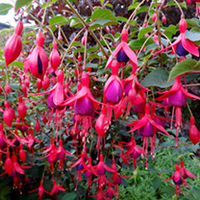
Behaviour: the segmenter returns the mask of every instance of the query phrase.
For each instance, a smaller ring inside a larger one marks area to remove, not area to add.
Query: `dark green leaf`
[[[165,193],[169,196],[172,196],[174,194],[175,188],[172,186],[168,185],[168,186],[163,187],[161,191],[161,192]]]
[[[20,8],[31,3],[32,0],[17,0],[15,4],[15,11],[16,11]]]
[[[116,21],[115,14],[114,16],[113,12],[107,9],[100,9],[102,10],[97,10],[94,12],[93,13],[91,17],[91,19],[95,20],[96,18],[96,20],[99,19],[105,19],[109,20]]]
[[[95,20],[90,26],[89,29],[91,30],[101,27],[103,27],[111,25],[117,24],[117,21],[105,19],[99,19]]]
[[[168,77],[168,72],[163,68],[158,68],[154,70],[151,73],[146,76],[142,82],[142,85],[145,87],[158,86],[156,87],[164,88],[168,87],[174,84],[174,81],[170,81],[170,82],[167,81]]]
[[[67,194],[63,196],[61,200],[75,200],[76,198],[76,193],[74,192],[70,192],[72,193],[67,193]]]
[[[0,15],[6,15],[8,12],[13,6],[14,5],[3,3],[1,3],[0,6]]]
[[[153,27],[144,27],[146,28],[142,28],[139,30],[138,39],[140,39],[147,33],[151,32],[153,29]]]
[[[162,182],[162,181],[158,176],[156,177],[152,180],[152,181],[154,189],[157,190],[160,186]]]
[[[49,23],[50,25],[55,24],[63,25],[69,22],[69,21],[66,17],[62,16],[58,16],[51,18],[49,21]]]
[[[169,76],[169,80],[171,80],[176,77],[187,72],[194,71],[199,71],[200,69],[200,62],[197,63],[195,60],[191,59],[187,59],[185,60],[184,60],[181,62],[175,65],[170,72]]]

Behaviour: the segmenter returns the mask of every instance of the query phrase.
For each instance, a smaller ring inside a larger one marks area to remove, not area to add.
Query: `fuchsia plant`
[[[13,180],[13,187],[22,192],[22,185],[35,180],[23,182],[28,179],[25,169],[32,168],[26,163],[44,167],[40,177],[40,186],[34,190],[31,182],[29,186],[29,193],[38,191],[38,196],[40,200],[46,195],[54,197],[60,193],[68,191],[72,188],[76,191],[81,186],[80,181],[84,181],[87,188],[85,198],[94,197],[98,200],[120,198],[120,185],[125,177],[127,179],[131,177],[121,174],[122,168],[130,165],[135,172],[143,167],[143,162],[147,171],[148,167],[149,153],[153,159],[166,137],[173,138],[168,132],[165,121],[171,121],[171,130],[175,121],[176,134],[175,139],[177,158],[174,175],[164,181],[174,180],[175,188],[175,195],[181,195],[181,185],[190,186],[184,179],[189,178],[198,178],[184,167],[184,162],[179,160],[179,134],[183,128],[183,120],[182,110],[188,105],[187,98],[200,101],[199,97],[188,92],[187,87],[182,84],[182,78],[184,67],[175,75],[175,82],[168,91],[166,85],[157,83],[160,77],[162,83],[166,83],[161,74],[158,78],[154,75],[153,82],[151,76],[158,68],[164,71],[174,66],[179,59],[169,58],[154,56],[171,48],[177,55],[182,56],[178,61],[184,60],[189,53],[199,58],[199,46],[193,41],[186,37],[187,23],[180,6],[178,6],[182,14],[179,24],[180,33],[173,43],[164,49],[161,43],[164,35],[167,39],[167,27],[160,27],[160,15],[164,25],[168,20],[161,10],[165,5],[165,1],[158,2],[157,0],[149,7],[143,25],[137,24],[137,28],[133,27],[143,2],[134,7],[133,11],[123,28],[115,24],[118,20],[111,19],[112,12],[106,9],[107,2],[103,5],[94,8],[89,4],[92,14],[87,19],[83,19],[68,0],[64,4],[60,1],[56,11],[65,10],[66,15],[49,17],[48,8],[55,3],[45,3],[37,13],[38,21],[43,12],[43,15],[39,30],[34,30],[28,35],[30,42],[36,37],[36,45],[27,44],[26,48],[30,48],[30,54],[23,53],[19,59],[23,66],[12,64],[19,56],[22,50],[21,34],[23,29],[22,20],[18,21],[14,33],[7,42],[4,49],[5,70],[2,65],[0,85],[0,110],[1,114],[0,133],[0,157],[3,168],[1,176],[10,176]],[[78,33],[68,38],[62,29],[63,21],[71,20],[71,27],[75,18],[71,18],[71,12],[76,15],[82,25]],[[200,134],[195,123],[195,119],[190,110],[190,119],[189,138],[194,145],[198,145],[200,138]],[[46,178],[51,178],[53,185],[49,192],[44,188],[43,183]],[[170,114],[169,107],[173,107],[171,119],[162,116],[163,108]],[[33,1],[24,10],[20,17],[31,7],[33,2],[40,6],[40,2]],[[193,60],[194,66],[189,66],[195,71],[199,64]],[[161,50],[153,54],[155,43],[157,49],[160,44]],[[151,79],[146,88],[144,78],[148,82],[148,78]],[[115,34],[115,28],[120,30],[120,34]],[[93,40],[99,45],[93,48]],[[137,50],[135,55],[136,46],[140,46],[141,50]],[[108,12],[105,16],[97,12]],[[62,22],[53,21],[61,18]],[[69,183],[69,187],[62,183],[65,182]],[[58,30],[58,41],[55,36]],[[100,33],[97,39],[96,31]],[[104,27],[107,34],[103,33]],[[51,13],[55,14],[51,7]],[[162,104],[156,101],[164,101]],[[146,31],[152,30],[151,34]],[[137,182],[135,176],[133,181]],[[98,23],[99,27],[95,27]]]

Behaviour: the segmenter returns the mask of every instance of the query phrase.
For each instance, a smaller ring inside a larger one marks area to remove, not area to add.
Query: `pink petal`
[[[146,124],[148,119],[147,118],[145,115],[140,121],[139,119],[139,122],[128,132],[132,132],[141,128],[144,126],[146,125],[144,124]]]
[[[53,103],[54,101],[55,105],[59,105],[63,102],[64,98],[64,88],[62,84],[58,83],[58,84],[55,90],[53,98]]]
[[[136,66],[138,64],[136,55],[135,54],[130,48],[126,42],[123,42],[123,49],[126,55],[129,57],[130,61],[132,61]]]
[[[199,52],[197,47],[193,42],[188,39],[187,39],[184,37],[183,37],[181,42],[182,42],[183,47],[189,52],[194,55],[194,56],[199,57]]]

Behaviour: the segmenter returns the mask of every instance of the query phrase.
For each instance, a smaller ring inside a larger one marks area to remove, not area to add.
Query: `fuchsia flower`
[[[40,183],[40,186],[38,188],[28,192],[30,193],[34,192],[38,190],[38,195],[40,200],[42,200],[43,193],[46,192],[48,194],[50,194],[50,192],[48,192],[48,191],[44,189],[43,184],[42,180]]]
[[[51,66],[54,70],[55,72],[60,64],[61,60],[60,55],[57,49],[57,43],[55,39],[53,42],[53,49],[50,55],[50,62]]]
[[[113,62],[112,60],[111,68],[112,74],[108,80],[107,81],[104,87],[104,92],[103,101],[105,104],[105,100],[106,101],[112,105],[112,104],[116,105],[115,104],[119,103],[122,98],[123,92],[123,86],[121,81],[119,77],[118,76],[119,63],[118,62],[114,60]]]
[[[70,105],[74,105],[75,117],[74,116],[75,122],[74,128],[75,130],[78,129],[83,131],[80,131],[80,135],[84,136],[83,137],[83,141],[85,141],[88,137],[88,130],[90,129],[92,135],[92,119],[94,112],[94,108],[99,109],[100,109],[99,105],[100,103],[95,99],[90,91],[89,86],[89,74],[84,71],[81,78],[82,87],[77,93],[75,96],[69,98],[60,105],[66,106]]]
[[[127,43],[128,37],[128,31],[125,29],[123,29],[121,35],[121,42],[119,43],[114,51],[109,58],[106,65],[106,69],[107,67],[111,67],[111,64],[113,60],[113,57],[114,55],[118,62],[126,62],[130,61],[133,67],[136,68],[137,66],[137,58],[135,54],[130,48]]]
[[[7,126],[10,127],[11,127],[13,121],[15,117],[15,113],[14,109],[10,107],[10,103],[6,101],[4,103],[5,107],[5,110],[3,114],[3,119]]]
[[[56,184],[56,180],[54,178],[53,180],[53,187],[50,193],[51,197],[53,194],[57,194],[61,191],[66,191],[66,189],[65,189],[60,186]]]
[[[179,23],[180,34],[176,40],[171,44],[173,45],[168,46],[168,47],[157,52],[155,53],[157,54],[163,52],[168,49],[171,48],[173,48],[179,56],[184,56],[188,54],[189,53],[193,54],[195,56],[199,57],[198,45],[197,45],[193,42],[186,38],[185,39],[185,34],[187,27],[187,23],[185,19],[183,18],[182,18]]]
[[[146,167],[147,169],[148,155],[148,137],[150,137],[151,151],[152,157],[153,159],[154,153],[154,147],[156,146],[155,141],[155,134],[157,130],[158,130],[164,133],[168,136],[170,136],[166,130],[160,125],[155,122],[152,118],[150,114],[150,105],[148,104],[146,104],[145,111],[145,115],[139,120],[134,121],[130,124],[127,126],[133,126],[133,128],[128,132],[132,132],[138,130],[138,134],[142,136],[143,138],[143,151],[145,151],[146,155]]]
[[[164,180],[164,181],[173,180],[173,181],[175,185],[175,194],[181,194],[181,190],[180,185],[183,183],[188,186],[190,187],[190,186],[184,179],[181,175],[181,173],[179,169],[179,165],[177,163],[175,166],[175,171],[173,175],[169,178]]]
[[[194,116],[191,116],[190,118],[190,122],[189,135],[190,139],[195,146],[199,141],[200,139],[200,135],[199,131],[195,125],[195,120]]]
[[[187,179],[189,177],[196,179],[197,177],[191,173],[191,172],[186,169],[185,169],[183,160],[181,160],[180,165],[181,163],[181,167],[179,171],[182,175],[184,179]]]
[[[42,32],[39,32],[36,39],[36,43],[37,45],[31,53],[28,60],[29,66],[29,68],[32,74],[36,77],[42,80],[43,80],[43,78],[48,66],[48,57],[46,53],[43,48],[44,40],[45,40],[44,35]]]
[[[26,115],[26,110],[27,110],[25,105],[23,101],[23,97],[21,96],[19,96],[18,112],[20,118],[23,120]]]
[[[186,106],[187,101],[187,97],[192,100],[196,100],[196,99],[200,100],[200,97],[194,95],[187,92],[187,90],[183,88],[183,86],[181,82],[182,75],[179,76],[175,78],[175,82],[174,84],[169,91],[166,91],[161,94],[164,94],[156,99],[156,100],[160,101],[165,100],[168,98],[168,103],[174,107],[176,108],[176,146],[178,146],[178,132],[180,132],[182,124],[182,117],[181,108]],[[173,118],[173,113],[172,115],[172,120]]]
[[[17,58],[20,54],[22,50],[22,43],[20,35],[21,35],[23,29],[23,25],[21,21],[18,21],[15,29],[15,32],[9,39],[6,43],[4,50],[4,54],[6,63],[6,67],[7,66],[12,62],[17,59]]]

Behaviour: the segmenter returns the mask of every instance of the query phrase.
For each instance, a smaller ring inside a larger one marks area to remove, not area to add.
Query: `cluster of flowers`
[[[115,196],[118,196],[118,186],[121,182],[121,177],[129,178],[127,176],[119,175],[114,156],[113,155],[111,168],[104,163],[102,151],[98,152],[104,148],[105,136],[112,122],[112,113],[116,119],[129,115],[131,109],[138,114],[138,119],[133,121],[128,126],[132,128],[129,132],[137,132],[141,137],[143,141],[143,149],[137,146],[133,134],[129,142],[119,141],[116,145],[114,140],[112,146],[122,151],[119,155],[124,163],[132,161],[134,169],[141,154],[146,156],[146,170],[148,167],[148,146],[150,141],[152,160],[156,146],[156,133],[160,133],[171,137],[165,129],[165,124],[162,120],[170,120],[161,117],[155,114],[156,106],[167,107],[172,106],[175,111],[176,145],[178,148],[178,134],[182,127],[182,118],[181,109],[186,106],[187,98],[194,100],[200,98],[187,92],[181,82],[181,76],[175,77],[175,83],[169,91],[165,91],[162,95],[155,100],[164,102],[163,105],[154,101],[149,101],[146,95],[148,89],[143,87],[139,82],[137,76],[138,72],[137,61],[137,57],[127,44],[128,36],[128,31],[123,29],[121,35],[121,41],[116,48],[111,54],[107,62],[106,67],[111,68],[112,73],[105,84],[103,92],[103,102],[98,102],[89,89],[89,73],[85,71],[81,72],[81,82],[77,82],[77,94],[70,93],[67,80],[64,84],[64,72],[58,69],[61,61],[57,46],[56,40],[53,41],[53,49],[49,58],[43,48],[44,40],[44,34],[39,31],[36,41],[36,46],[24,62],[24,67],[25,75],[21,76],[20,80],[24,88],[23,92],[25,97],[28,96],[26,91],[29,86],[28,71],[37,78],[37,83],[38,93],[42,86],[46,91],[50,84],[47,69],[49,60],[53,74],[52,78],[54,85],[52,89],[43,93],[36,94],[30,93],[28,95],[43,95],[48,94],[47,101],[47,105],[50,110],[48,128],[55,112],[54,122],[56,123],[56,142],[59,143],[57,148],[52,137],[50,145],[40,154],[47,154],[42,158],[47,158],[47,162],[49,163],[52,175],[54,178],[55,165],[58,164],[58,168],[63,172],[64,168],[65,155],[74,157],[70,152],[66,151],[63,146],[61,136],[57,134],[60,125],[65,117],[65,111],[69,108],[74,109],[73,118],[73,127],[70,131],[70,134],[73,139],[81,143],[83,147],[81,155],[77,156],[75,161],[70,164],[69,169],[76,168],[77,172],[77,184],[81,181],[83,173],[88,179],[88,188],[95,182],[97,183],[97,190],[95,195],[98,200],[107,199],[111,199]],[[24,174],[23,168],[29,168],[29,166],[20,165],[19,160],[26,162],[26,154],[23,149],[23,145],[27,145],[30,153],[34,154],[34,144],[43,142],[34,137],[33,132],[33,127],[25,123],[25,119],[27,106],[20,95],[18,107],[18,116],[15,122],[16,131],[6,136],[3,131],[3,125],[0,123],[0,153],[6,154],[4,161],[4,173],[13,177],[14,186],[20,188],[20,174]],[[175,52],[180,56],[184,56],[190,53],[199,57],[198,48],[191,40],[185,38],[185,33],[187,26],[185,19],[181,19],[180,24],[180,34],[173,44],[157,53],[162,52],[172,47]],[[6,67],[20,55],[22,48],[22,42],[20,36],[23,29],[22,21],[18,21],[15,32],[5,45],[5,53]],[[182,160],[180,169],[177,161],[174,175],[169,179],[173,179],[176,186],[176,193],[180,193],[180,185],[183,183],[188,185],[185,179],[188,177],[197,178],[186,169]],[[86,144],[92,135],[93,126],[98,136],[98,140],[96,146],[98,153],[97,157],[98,163],[96,166],[92,166],[92,158],[88,156]],[[4,122],[10,128],[15,118],[15,113],[9,102],[5,101],[5,110],[2,109]],[[56,194],[60,191],[65,191],[65,189],[58,185],[55,179],[53,178],[53,187],[51,192],[46,191],[43,186],[43,179],[38,189],[39,198],[41,199],[44,191],[51,195]],[[192,142],[195,144],[200,141],[199,132],[194,123],[194,117],[191,115],[191,125],[189,133]],[[132,65],[132,74],[123,80],[123,67],[128,63]],[[36,131],[40,132],[40,124],[38,120],[35,126]],[[23,132],[24,137],[18,136],[17,127]],[[94,124],[96,111],[100,109],[100,113]],[[43,124],[47,123],[46,112],[43,118]],[[112,174],[108,179],[106,175],[106,170]],[[118,75],[119,66],[121,69],[121,79]],[[19,125],[22,121],[25,125]],[[93,77],[94,81],[99,79]],[[9,83],[5,86],[9,88]],[[9,94],[8,88],[6,93]]]

